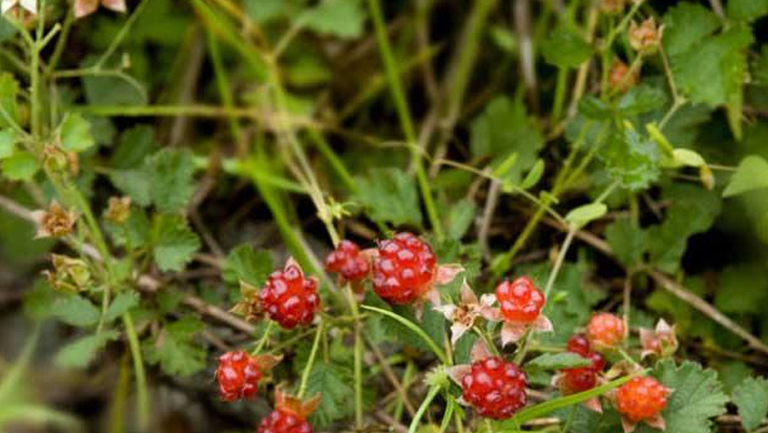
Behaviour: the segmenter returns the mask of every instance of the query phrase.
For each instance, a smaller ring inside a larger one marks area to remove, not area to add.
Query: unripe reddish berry
[[[293,262],[289,262],[284,269],[273,272],[270,276],[259,294],[260,307],[269,317],[286,329],[292,329],[297,326],[303,326],[308,325],[313,321],[315,313],[319,306],[320,300],[316,292],[317,288],[317,281],[313,278],[306,278],[298,265]]]
[[[632,423],[636,423],[653,419],[663,411],[666,407],[669,390],[655,379],[651,377],[635,377],[620,387],[616,396],[616,402],[618,411]]]
[[[597,383],[597,375],[593,369],[587,367],[585,368],[576,368],[563,370],[563,372],[559,380],[560,388],[563,394],[567,395],[585,391],[594,388]]]
[[[569,352],[578,354],[587,357],[591,352],[591,346],[588,339],[582,334],[573,334],[569,339],[567,343],[567,351]]]
[[[524,373],[514,364],[510,362],[505,362],[501,357],[489,357],[472,363],[470,372],[462,378],[463,399],[474,407],[482,417],[496,419],[503,419],[511,417],[514,413],[525,405],[527,397],[525,389],[527,384],[527,379]]]
[[[302,417],[287,409],[279,408],[272,412],[260,422],[257,433],[312,433],[314,428]]]
[[[374,261],[373,272],[373,281],[374,291],[383,299],[392,304],[402,305],[411,303],[423,296],[431,289],[436,273],[436,257],[430,246],[420,238],[410,233],[405,232],[396,234],[392,239],[381,241],[378,247],[378,254]]]
[[[539,316],[545,302],[545,298],[543,292],[535,287],[532,281],[527,277],[520,277],[511,282],[507,281],[502,282],[497,286],[495,291],[497,300],[500,306],[500,310],[504,319],[512,322],[525,323],[533,323]]]
[[[219,361],[216,373],[221,398],[226,401],[233,401],[239,399],[251,398],[256,392],[258,383],[262,376],[262,373],[256,360],[247,353],[243,351],[234,351],[225,353],[219,357]]]
[[[600,350],[605,350],[613,348],[625,338],[625,330],[624,323],[621,318],[609,313],[598,313],[593,316],[590,321],[587,328],[587,338],[595,349]]]
[[[361,280],[367,276],[370,270],[370,264],[367,258],[361,254],[359,247],[356,243],[348,240],[342,240],[334,251],[329,254],[325,263],[326,270],[340,274],[344,280],[353,282]]]

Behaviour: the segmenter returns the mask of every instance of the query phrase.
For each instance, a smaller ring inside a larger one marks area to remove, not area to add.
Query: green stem
[[[274,327],[274,322],[270,320],[267,324],[267,326],[265,330],[252,353],[254,355],[259,354],[263,349],[268,341],[270,335]]]
[[[130,313],[125,313],[122,317],[128,339],[133,362],[137,395],[138,417],[139,431],[147,431],[149,420],[150,407],[147,388],[145,368],[143,363],[139,341]]]
[[[559,68],[558,70],[553,107],[550,123],[552,125],[556,125],[561,116],[564,103],[567,84],[568,72],[568,68]]]
[[[142,0],[121,28],[116,36],[114,37],[105,51],[94,65],[97,69],[101,67],[107,62],[114,52],[122,42],[135,21],[149,2],[148,0]]]
[[[362,373],[363,351],[362,322],[360,318],[360,313],[358,305],[351,287],[348,287],[347,291],[350,308],[354,321],[354,378],[355,400],[355,425],[358,430],[363,429],[363,377]]]
[[[430,348],[443,364],[448,365],[452,364],[450,360],[445,353],[425,331],[412,322],[393,312],[376,307],[365,305],[361,305],[362,309],[375,312],[386,316],[398,322],[406,327],[420,337]]]
[[[418,144],[409,108],[400,80],[396,62],[388,38],[379,0],[367,0],[375,29],[379,49],[384,65],[387,78],[395,104],[399,119],[411,153],[411,161],[415,169],[418,183],[430,223],[438,241],[442,241],[444,236],[441,222],[434,203],[430,184],[425,170],[422,163],[422,158]]]
[[[46,72],[49,76],[56,68],[62,55],[71,30],[71,27],[74,19],[74,15],[71,8],[68,8],[66,14],[62,27],[61,32],[58,39],[53,53],[49,59]]]
[[[309,357],[303,371],[297,398],[302,399],[306,392],[309,376],[314,364],[318,350],[323,328],[323,321],[320,321],[319,325],[318,325]]]
[[[419,426],[421,419],[429,407],[431,403],[441,390],[441,386],[432,386],[424,400],[422,402],[412,420],[407,433],[415,433]]]

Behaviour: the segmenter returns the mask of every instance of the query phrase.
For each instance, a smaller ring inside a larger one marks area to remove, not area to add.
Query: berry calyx
[[[381,241],[378,246],[377,256],[374,261],[373,270],[373,281],[374,291],[383,299],[392,304],[402,305],[411,303],[423,296],[431,289],[436,272],[436,257],[430,246],[420,238],[410,233],[404,232],[395,235],[392,239]]]
[[[233,401],[239,399],[250,398],[256,393],[258,386],[258,382],[262,376],[262,371],[256,359],[243,351],[233,351],[222,354],[219,358],[216,373],[221,398],[225,401]]]
[[[624,323],[621,318],[609,313],[600,313],[593,316],[590,321],[587,328],[587,338],[594,348],[598,350],[607,350],[613,348],[625,338],[625,330]]]
[[[259,433],[313,433],[312,425],[302,417],[285,408],[277,408],[261,421],[257,431]]]
[[[525,390],[527,383],[527,379],[524,373],[513,363],[504,361],[501,357],[489,357],[472,363],[470,371],[462,379],[463,399],[474,407],[482,417],[496,419],[505,419],[511,417],[514,413],[525,405],[527,397]]]
[[[260,308],[267,314],[269,318],[277,322],[282,327],[286,329],[292,329],[298,326],[307,326],[313,321],[315,313],[319,305],[320,300],[316,292],[317,288],[317,281],[313,278],[306,278],[299,265],[290,259],[284,269],[273,272],[269,277],[259,295]]]
[[[344,280],[352,282],[360,281],[367,276],[370,270],[370,265],[369,261],[365,256],[361,254],[359,247],[356,243],[348,240],[342,240],[334,251],[330,253],[326,259],[325,263],[326,271],[339,273]]]
[[[499,284],[496,288],[496,298],[499,303],[501,312],[505,320],[521,323],[532,323],[537,319],[545,302],[545,298],[543,292],[535,287],[532,281],[527,277],[520,277],[511,282],[505,281]]]
[[[616,398],[617,410],[632,423],[651,420],[657,417],[667,404],[667,397],[670,391],[655,379],[651,377],[635,377],[620,387],[617,393]]]

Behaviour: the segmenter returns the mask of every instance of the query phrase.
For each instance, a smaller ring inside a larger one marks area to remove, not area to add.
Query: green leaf
[[[15,146],[18,139],[17,134],[13,130],[9,129],[4,130],[0,131],[0,160],[4,159],[10,156],[14,153]]]
[[[137,125],[125,131],[121,136],[117,147],[110,159],[110,166],[115,169],[127,169],[140,167],[147,156],[152,152],[155,147],[154,136],[154,129],[148,125]]]
[[[367,215],[375,221],[384,222],[389,222],[395,225],[413,225],[420,226],[422,222],[422,216],[419,204],[419,197],[416,184],[405,172],[396,168],[376,168],[368,171],[366,177],[356,177],[358,188],[356,197],[363,207]]]
[[[244,0],[244,8],[249,17],[256,23],[263,23],[285,14],[290,3],[283,0]]]
[[[163,214],[156,217],[153,226],[153,253],[154,259],[161,271],[181,271],[188,262],[191,261],[194,254],[201,246],[198,236],[190,230],[184,217],[177,215],[167,215]]]
[[[729,266],[722,271],[719,276],[719,286],[715,293],[715,306],[724,313],[759,313],[764,311],[764,306],[768,296],[768,281],[765,277],[766,273],[762,266],[754,264],[741,264],[734,266]]]
[[[728,17],[735,20],[741,20],[752,21],[768,14],[768,0],[728,0],[726,7]]]
[[[669,56],[673,56],[686,52],[707,36],[712,34],[719,26],[720,22],[715,14],[710,10],[702,5],[689,2],[681,2],[669,9],[663,18],[664,30],[663,41],[664,49]]]
[[[690,361],[685,361],[677,367],[673,361],[668,359],[657,363],[653,375],[665,386],[673,390],[672,394],[668,398],[667,408],[661,414],[666,422],[665,433],[709,433],[713,427],[710,419],[726,412],[725,405],[729,399],[722,391],[722,385],[718,380],[716,371],[702,369],[701,365]],[[637,429],[638,433],[650,433],[659,431],[646,426]]]
[[[667,272],[675,272],[685,251],[688,239],[691,235],[703,232],[709,229],[720,212],[721,206],[720,199],[714,194],[707,191],[696,185],[684,184],[674,184],[664,191],[663,198],[673,204],[668,210],[664,220],[660,225],[649,227],[647,238],[651,261]]]
[[[84,298],[76,295],[70,295],[57,300],[54,305],[53,312],[58,319],[70,325],[80,327],[85,327],[95,325],[99,320],[101,315],[100,312],[91,302]]]
[[[675,166],[679,166],[700,167],[706,164],[706,162],[702,156],[697,152],[689,149],[681,148],[677,148],[673,150],[673,158]]]
[[[768,381],[760,377],[748,377],[738,386],[733,390],[733,401],[738,409],[738,413],[741,418],[742,424],[747,431],[752,431],[758,427],[768,412]]]
[[[616,108],[625,116],[632,116],[651,112],[659,109],[667,105],[667,95],[665,91],[660,88],[643,83],[633,87],[626,93],[622,96],[618,103]]]
[[[96,355],[107,343],[116,339],[119,337],[119,333],[113,330],[109,330],[83,337],[61,348],[55,356],[54,360],[56,364],[62,367],[77,368],[84,368],[91,362]]]
[[[739,164],[736,171],[731,178],[723,193],[723,197],[729,197],[759,189],[768,188],[768,161],[757,155],[749,155],[743,159]]]
[[[231,250],[223,264],[222,277],[225,282],[236,284],[240,281],[242,281],[256,287],[261,287],[270,274],[274,269],[273,261],[270,252],[265,250],[255,251],[251,245],[245,244],[236,247]]]
[[[24,151],[20,151],[0,161],[0,168],[5,176],[10,180],[15,181],[24,181],[32,179],[39,169],[39,166],[36,159],[31,153]]]
[[[352,414],[354,410],[354,405],[348,403],[354,398],[354,391],[352,387],[353,379],[351,372],[333,363],[316,362],[311,371],[307,383],[307,395],[311,396],[321,392],[321,402],[317,411],[313,414],[312,419],[319,426],[327,426],[335,421],[346,417]]]
[[[155,206],[160,212],[175,212],[187,205],[194,191],[194,185],[193,181],[195,169],[192,152],[187,149],[182,150],[165,148],[147,159],[146,164],[146,170],[150,184],[150,195]]]
[[[631,190],[640,190],[646,188],[660,176],[660,157],[657,145],[647,137],[628,127],[625,127],[612,132],[606,146],[599,151],[599,156],[604,162],[608,171],[612,178],[620,182],[621,186]]]
[[[564,352],[553,354],[549,353],[541,355],[537,357],[525,364],[526,369],[543,370],[558,370],[568,368],[586,367],[591,365],[592,361],[577,354],[568,352]]]
[[[458,240],[462,238],[472,223],[474,219],[477,208],[474,202],[471,200],[464,198],[455,203],[451,208],[448,217],[448,221],[446,233],[449,238]]]
[[[7,118],[8,117],[13,121],[18,124],[19,120],[19,114],[17,102],[17,98],[19,91],[19,84],[12,74],[3,71],[0,75],[0,128],[5,128],[11,125]]]
[[[516,184],[520,183],[523,173],[532,168],[538,158],[538,153],[544,143],[544,139],[535,122],[534,118],[528,116],[525,107],[520,100],[515,102],[504,96],[493,98],[481,115],[474,119],[471,126],[471,138],[470,149],[474,157],[492,157],[494,165],[500,164],[513,154],[517,154],[514,164],[504,175],[504,179]]]
[[[549,36],[542,45],[542,53],[546,62],[560,68],[576,68],[589,58],[593,52],[592,48],[581,34],[575,31],[559,26]]]
[[[141,169],[128,169],[124,170],[114,170],[109,173],[110,180],[114,186],[132,199],[132,202],[140,206],[146,206],[150,205],[152,201],[150,193],[151,185],[151,181],[145,170]]]
[[[193,318],[184,318],[166,326],[153,342],[147,341],[144,345],[145,356],[149,363],[158,364],[165,373],[172,376],[187,376],[204,369],[206,352],[203,347],[193,342],[194,336],[204,328],[203,323]]]
[[[542,159],[538,159],[533,166],[521,183],[520,188],[525,190],[531,188],[537,184],[543,176],[545,168],[545,164]]]
[[[60,133],[61,147],[65,150],[71,152],[81,152],[89,148],[95,144],[91,131],[90,123],[83,118],[79,113],[70,113],[64,119],[60,127]]]
[[[604,203],[588,203],[590,204],[583,205],[573,209],[565,216],[565,220],[571,223],[583,225],[600,218],[606,214],[608,209]]]
[[[336,36],[342,38],[357,38],[362,34],[365,17],[361,6],[359,0],[322,0],[320,4],[313,8],[308,10],[297,18],[297,22],[301,25],[321,34],[326,34]]]
[[[646,248],[647,241],[647,232],[639,227],[635,227],[629,218],[617,219],[606,228],[606,239],[614,253],[621,262],[628,266],[635,264],[641,261]]]
[[[768,44],[762,44],[760,52],[757,56],[752,65],[751,71],[755,83],[764,87],[768,87]]]
[[[139,304],[139,296],[137,292],[133,291],[123,291],[117,295],[109,306],[105,314],[104,319],[105,321],[110,322],[121,316],[132,308]]]

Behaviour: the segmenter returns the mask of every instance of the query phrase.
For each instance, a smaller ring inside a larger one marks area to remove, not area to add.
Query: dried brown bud
[[[61,171],[65,170],[73,175],[77,175],[79,172],[79,158],[75,152],[69,152],[65,151],[59,146],[58,142],[46,144],[43,149],[43,164],[49,169],[53,171]]]
[[[657,27],[653,17],[650,17],[638,25],[637,23],[633,21],[630,26],[628,34],[630,46],[635,50],[643,54],[652,54],[656,52],[661,42],[663,31],[663,26]]]
[[[622,93],[627,91],[639,82],[639,70],[631,71],[627,64],[618,59],[615,59],[611,68],[608,79],[608,83],[610,88]]]
[[[131,198],[127,196],[122,197],[110,197],[108,203],[108,207],[104,214],[104,218],[117,224],[122,224],[127,220],[130,214]]]
[[[108,9],[118,12],[126,12],[126,7],[125,0],[75,0],[73,6],[74,14],[75,18],[82,18],[95,12],[98,8],[99,4]]]
[[[640,340],[643,348],[642,357],[653,355],[661,357],[668,357],[675,353],[679,345],[676,336],[674,326],[670,326],[666,321],[660,319],[654,330],[640,328]]]
[[[72,210],[67,210],[54,200],[47,210],[36,210],[32,215],[38,226],[35,238],[56,237],[60,237],[72,233],[78,215]]]

